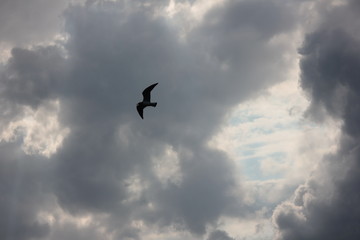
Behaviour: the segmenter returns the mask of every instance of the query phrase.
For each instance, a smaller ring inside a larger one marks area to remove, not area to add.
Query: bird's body
[[[142,119],[143,119],[143,110],[144,108],[149,106],[156,107],[157,103],[155,102],[151,102],[151,94],[150,94],[152,90],[158,83],[155,83],[146,88],[142,93],[143,97],[143,101],[138,103],[136,107],[139,114]]]

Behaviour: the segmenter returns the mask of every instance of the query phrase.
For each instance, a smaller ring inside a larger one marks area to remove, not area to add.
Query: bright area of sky
[[[226,152],[236,164],[245,181],[245,187],[249,196],[249,201],[257,201],[264,204],[264,212],[270,210],[272,206],[278,204],[285,199],[290,197],[297,186],[305,181],[309,174],[316,166],[323,155],[336,151],[336,146],[338,135],[338,127],[334,122],[320,125],[305,119],[303,115],[309,104],[298,85],[297,74],[294,74],[293,79],[282,82],[269,88],[260,96],[240,104],[229,113],[220,131],[209,143],[213,147],[218,148]],[[272,239],[274,233],[271,227],[271,222],[265,218],[252,221],[237,222],[228,225],[229,232],[234,232],[239,238],[244,237],[248,239]],[[265,229],[262,231],[255,230],[260,226]]]
[[[344,1],[218,0],[124,1],[71,0],[49,1],[38,0],[28,1],[0,1],[0,107],[1,111],[0,130],[0,175],[4,197],[0,205],[0,239],[57,239],[194,240],[276,240],[301,239],[308,220],[314,217],[307,208],[327,194],[310,188],[324,183],[327,176],[320,174],[319,165],[327,165],[331,171],[343,171],[322,160],[326,156],[338,156],[344,147],[341,117],[330,118],[324,109],[329,108],[330,115],[339,116],[323,99],[324,108],[315,104],[315,86],[299,84],[305,68],[301,63],[301,48],[306,35],[336,19],[336,14],[348,17],[339,28],[356,35],[352,17],[341,12],[348,10]],[[158,104],[157,108],[145,109],[143,122],[137,115],[135,107],[144,88],[154,82],[160,82],[151,95]],[[337,87],[335,93],[344,100],[349,89]],[[298,198],[304,188],[309,189],[300,202]],[[283,219],[289,219],[300,224],[284,224]],[[313,236],[327,236],[313,229]],[[120,67],[110,66],[115,58]],[[108,7],[108,2],[114,2],[114,9]],[[324,114],[318,120],[316,112]],[[293,225],[304,227],[297,231]],[[157,45],[158,37],[164,41]],[[359,7],[354,0],[349,3]],[[63,85],[62,78],[69,79]]]

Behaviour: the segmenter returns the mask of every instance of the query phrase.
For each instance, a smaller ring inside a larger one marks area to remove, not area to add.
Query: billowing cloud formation
[[[225,114],[236,104],[272,84],[282,80],[291,64],[286,57],[294,50],[287,39],[293,32],[296,22],[296,9],[278,1],[253,0],[249,1],[227,1],[210,9],[197,24],[184,34],[168,17],[157,13],[168,1],[156,1],[152,7],[142,1],[89,1],[84,5],[72,5],[64,12],[66,41],[62,46],[40,46],[29,49],[15,48],[1,72],[1,143],[0,147],[1,163],[1,218],[0,239],[140,239],[152,229],[163,231],[170,229],[180,232],[189,232],[201,236],[223,216],[239,217],[252,214],[243,201],[241,185],[238,181],[234,166],[225,153],[211,148],[206,144],[221,122]],[[145,120],[139,119],[134,104],[140,99],[143,88],[154,82],[160,82],[153,92],[153,99],[158,102],[158,107],[144,113]],[[31,142],[36,151],[21,151],[27,143],[25,133],[34,132],[34,126],[27,121],[18,124],[20,120],[41,114],[48,115],[43,118],[34,117],[45,126],[49,118],[55,123],[43,134],[34,135]],[[214,231],[208,239],[231,239],[225,232]],[[57,139],[56,147],[46,142],[46,138]],[[258,19],[253,15],[265,15]]]
[[[278,239],[356,239],[360,238],[359,224],[360,220],[359,197],[360,176],[359,171],[360,167],[359,156],[359,127],[360,113],[358,104],[360,100],[360,48],[359,27],[359,1],[348,1],[347,3],[334,7],[329,11],[322,11],[322,22],[316,30],[308,35],[300,52],[303,57],[301,63],[301,85],[312,99],[308,114],[318,120],[324,120],[327,114],[342,121],[342,136],[339,143],[339,148],[336,154],[325,156],[306,183],[298,188],[292,201],[286,202],[279,206],[272,217],[278,229]]]

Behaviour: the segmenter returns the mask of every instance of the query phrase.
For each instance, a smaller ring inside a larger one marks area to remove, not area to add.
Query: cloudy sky
[[[278,240],[360,239],[360,0],[63,0],[0,0],[0,239],[11,240]],[[157,107],[144,109],[144,121],[139,117],[135,107],[144,88],[155,82],[159,83],[152,93],[152,99],[158,103]]]

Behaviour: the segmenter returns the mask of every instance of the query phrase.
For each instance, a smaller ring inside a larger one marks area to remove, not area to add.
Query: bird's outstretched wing
[[[150,102],[151,95],[150,94],[150,93],[152,90],[158,83],[154,83],[156,84],[153,84],[146,88],[142,93],[143,97],[143,101]]]
[[[139,114],[142,119],[143,119],[143,107],[142,106],[138,106],[136,107]]]

